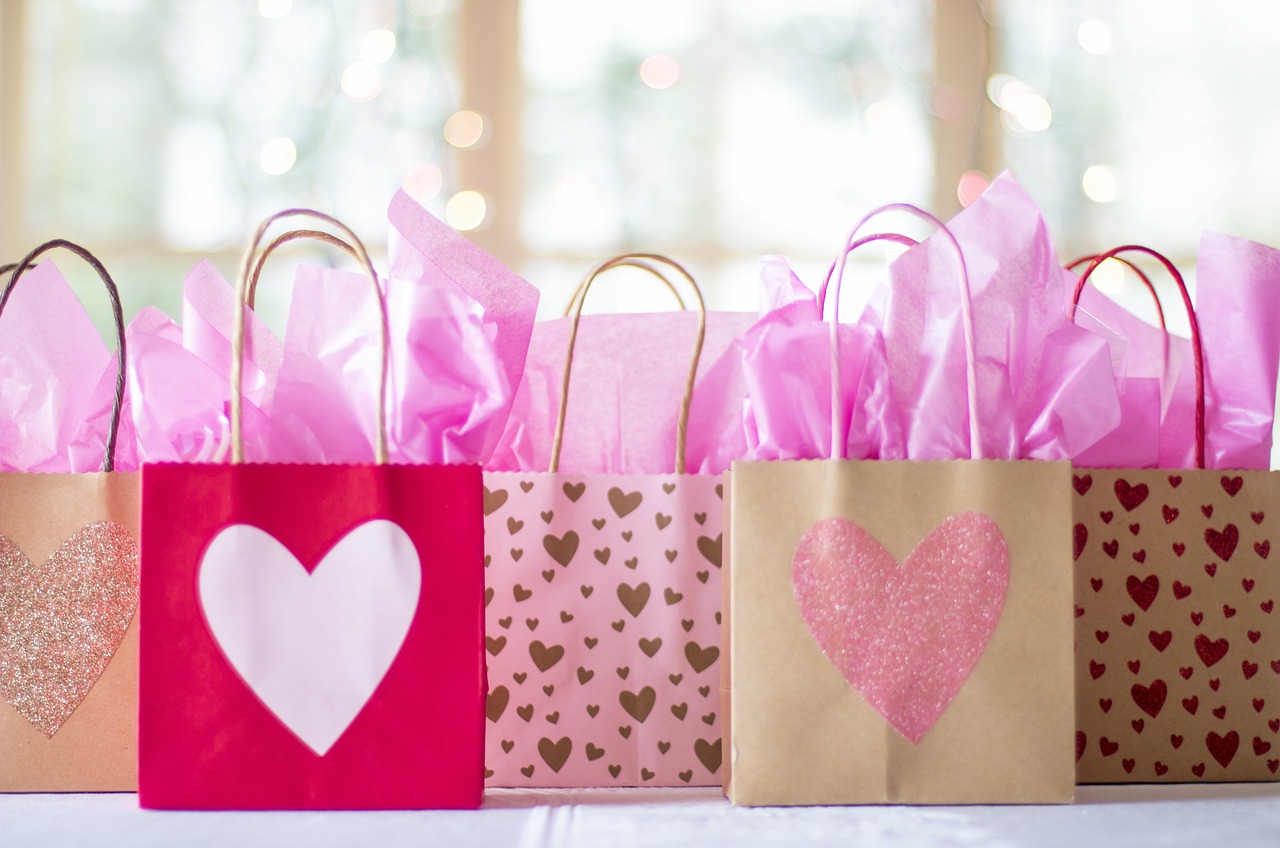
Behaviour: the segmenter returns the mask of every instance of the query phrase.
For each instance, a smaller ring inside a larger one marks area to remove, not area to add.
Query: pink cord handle
[[[1133,251],[1151,256],[1162,264],[1172,277],[1179,291],[1188,316],[1195,372],[1195,462],[1198,469],[1205,469],[1205,399],[1203,350],[1198,323],[1189,292],[1181,275],[1171,261],[1158,252],[1140,245],[1126,245],[1111,249],[1094,257],[1078,282],[1074,294],[1071,314],[1074,318],[1074,306],[1093,271],[1106,259],[1116,258],[1119,253]]]
[[[1151,296],[1157,313],[1160,329],[1167,331],[1167,325],[1160,298],[1149,276],[1138,266],[1131,261],[1121,257],[1113,257],[1119,262],[1123,263],[1138,276]],[[1079,266],[1098,258],[1094,255],[1085,255],[1063,266],[1066,270],[1073,271]],[[1069,315],[1074,320],[1075,309],[1078,304],[1082,288],[1077,288]]]
[[[865,244],[875,241],[885,241],[895,243],[910,248],[918,245],[918,241],[908,236],[899,233],[885,232],[861,237],[854,243],[846,246],[846,256]],[[827,292],[837,265],[837,260],[833,260],[817,293],[821,314],[825,315]],[[838,302],[835,307],[838,309]]]
[[[851,231],[835,263],[833,295],[834,301],[830,323],[832,382],[832,444],[830,453],[831,459],[844,459],[847,448],[847,434],[844,427],[843,401],[840,390],[839,342],[838,335],[839,323],[838,310],[841,284],[849,253],[857,247],[883,236],[874,236],[858,239],[856,234],[874,217],[885,212],[898,211],[906,212],[933,225],[955,249],[960,271],[960,297],[966,359],[967,387],[971,459],[982,459],[980,424],[978,413],[976,363],[976,352],[969,276],[962,249],[954,236],[944,223],[929,213],[909,204],[897,203],[882,206],[865,215]],[[824,306],[827,294],[825,283],[820,292]],[[889,238],[903,244],[898,238]]]

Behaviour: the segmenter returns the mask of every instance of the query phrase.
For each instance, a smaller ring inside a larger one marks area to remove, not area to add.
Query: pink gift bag
[[[682,267],[660,256],[630,255],[606,261],[593,269],[575,297],[554,440],[548,472],[490,472],[485,474],[486,640],[490,689],[487,704],[486,776],[488,785],[554,787],[719,785],[722,760],[718,682],[722,496],[721,476],[685,473],[685,443],[694,383],[706,327],[705,309],[695,284]],[[683,275],[693,289],[700,314],[694,349],[674,432],[665,434],[677,444],[672,474],[573,473],[559,464],[574,353],[583,301],[594,280],[607,269],[639,262],[663,263]]]
[[[245,312],[237,309],[231,366],[231,463],[147,463],[142,471],[141,602],[146,623],[141,633],[138,798],[142,807],[172,809],[393,809],[478,807],[480,803],[484,718],[481,479],[480,466],[389,463],[387,393],[390,354],[386,295],[362,246],[344,226],[320,213],[305,213],[338,227],[352,242],[376,294],[381,360],[373,416],[377,422],[374,463],[245,463],[241,411]],[[244,297],[251,262],[267,225],[293,210],[266,220],[242,265],[237,301]]]

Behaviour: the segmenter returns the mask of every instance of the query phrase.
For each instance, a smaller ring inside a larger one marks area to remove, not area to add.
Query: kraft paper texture
[[[9,704],[0,700],[0,792],[38,792],[135,791],[137,779],[138,622],[136,612],[124,638],[96,683],[59,730],[48,739]],[[0,531],[34,563],[46,561],[71,536],[88,524],[109,520],[127,529],[136,541],[139,530],[139,481],[137,473],[110,472],[74,474],[0,473]],[[0,592],[10,575],[0,574]]]
[[[736,803],[750,805],[804,805],[870,803],[1035,803],[1071,801],[1074,792],[1071,539],[1068,524],[1070,467],[1065,463],[1001,461],[914,462],[799,461],[733,464],[728,490],[729,708],[732,719],[727,794]],[[948,517],[968,510],[987,514],[1003,532],[1011,559],[1007,596],[991,639],[958,694],[917,745],[898,733],[858,694],[821,650],[800,613],[791,582],[792,561],[801,537],[818,520],[837,516],[866,528],[900,563],[922,539]]]
[[[1078,780],[1083,783],[1275,781],[1280,778],[1280,610],[1280,483],[1279,474],[1261,471],[1077,469],[1073,481],[1076,639]]]

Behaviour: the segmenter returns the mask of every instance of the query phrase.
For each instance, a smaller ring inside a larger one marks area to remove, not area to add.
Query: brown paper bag
[[[800,461],[733,464],[728,486],[728,707],[729,797],[736,803],[754,805],[877,803],[1030,803],[1071,801],[1074,781],[1072,764],[1073,692],[1070,555],[1068,534],[1053,525],[1070,510],[1069,499],[1054,489],[1068,483],[1069,464],[1020,461],[889,462]],[[1007,587],[1002,599],[991,588],[991,568],[982,552],[1001,545],[1007,546]],[[864,582],[841,577],[853,572],[869,575]],[[849,609],[869,614],[855,623]]]
[[[726,792],[734,803],[753,805],[880,803],[1040,803],[1072,800],[1073,673],[1069,534],[1054,524],[1070,513],[1070,500],[1057,490],[1071,475],[1068,462],[983,461],[969,286],[961,255],[960,294],[969,387],[970,457],[950,462],[843,460],[847,422],[841,391],[832,391],[832,459],[733,463],[726,488],[725,701]],[[840,386],[838,332],[831,332],[832,386]],[[834,298],[837,305],[844,251],[836,262]],[[899,207],[932,221],[960,249],[942,224],[910,207]]]
[[[1187,307],[1195,372],[1195,469],[1078,469],[1073,480],[1077,694],[1076,772],[1080,783],[1280,781],[1280,641],[1275,604],[1280,592],[1280,573],[1269,560],[1280,501],[1280,476],[1272,472],[1206,470],[1204,364],[1198,322],[1182,277],[1168,259],[1145,247],[1126,245],[1096,257],[1076,285],[1076,301],[1097,264],[1122,252],[1144,252],[1161,262],[1173,278]]]
[[[114,284],[99,263],[79,247],[59,241],[38,247],[19,265],[0,299],[0,312],[16,282],[40,254],[54,246],[66,247],[89,261],[100,274],[111,296],[119,342],[119,377],[103,472],[82,474],[0,473],[0,791],[132,791],[136,786],[137,684],[138,641],[135,614],[138,595],[138,475],[112,472],[114,447],[122,400],[125,359],[122,316]]]

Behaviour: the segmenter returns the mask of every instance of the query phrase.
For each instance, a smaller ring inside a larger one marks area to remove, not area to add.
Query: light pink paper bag
[[[592,271],[576,299],[561,382],[557,424],[548,472],[490,472],[485,474],[486,622],[489,682],[486,774],[488,785],[554,787],[719,785],[722,756],[718,683],[722,494],[721,477],[685,473],[684,439],[705,330],[705,313],[699,293],[696,341],[674,432],[639,435],[646,440],[670,438],[676,446],[673,474],[575,473],[559,463],[569,396],[569,363],[573,363],[582,303],[593,280],[602,272],[637,258],[667,264],[693,283],[683,268],[662,258],[630,256],[606,261]]]

